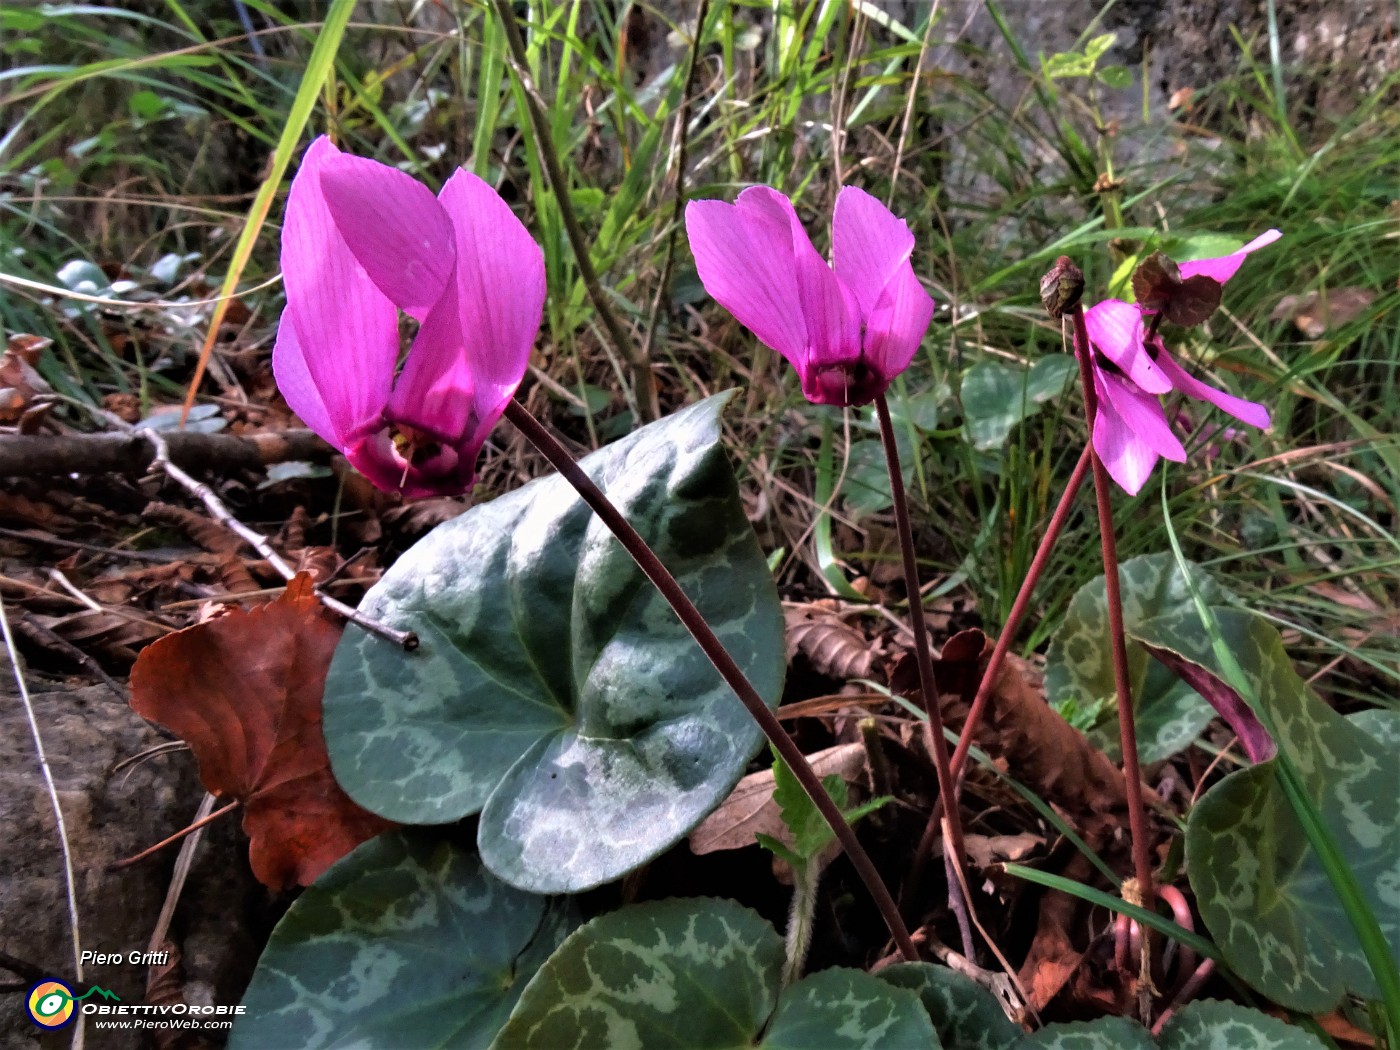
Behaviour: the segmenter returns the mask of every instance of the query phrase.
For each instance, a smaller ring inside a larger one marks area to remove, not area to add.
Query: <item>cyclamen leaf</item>
[[[1231,1003],[1203,1000],[1189,1003],[1172,1016],[1154,1042],[1148,1031],[1133,1021],[1117,1017],[1103,1017],[1093,1021],[1053,1024],[1023,1038],[1015,1044],[1014,1050],[1322,1050],[1323,1044],[1310,1033],[1250,1008]]]
[[[279,599],[247,613],[239,609],[160,639],[142,651],[131,674],[131,706],[138,715],[165,726],[190,745],[199,764],[201,780],[210,794],[243,802],[243,827],[250,838],[250,862],[256,878],[273,889],[309,884],[331,864],[359,844],[395,825],[361,808],[344,793],[331,774],[321,724],[323,683],[342,629],[316,599],[310,575],[302,573],[293,580]]]
[[[327,739],[337,777],[355,799],[387,817],[415,823],[445,823],[481,811],[477,841],[487,868],[511,884],[535,892],[575,892],[610,881],[654,857],[687,833],[730,792],[762,740],[757,727],[678,619],[611,534],[564,480],[553,474],[473,509],[434,530],[399,560],[365,598],[362,609],[377,620],[417,631],[423,646],[412,654],[351,626],[335,657],[326,689]],[[584,458],[580,464],[656,550],[766,701],[776,706],[785,669],[782,613],[771,574],[744,512],[717,424],[727,394],[690,406]]]
[[[1131,693],[1136,711],[1140,758],[1145,762],[1159,761],[1189,746],[1211,720],[1212,710],[1195,689],[1153,658],[1136,641],[1138,625],[1159,617],[1180,613],[1180,634],[1168,647],[1190,644],[1193,652],[1210,644],[1194,614],[1190,590],[1170,552],[1130,558],[1119,566],[1125,631],[1134,638],[1127,648]],[[1082,708],[1116,695],[1109,643],[1107,600],[1103,575],[1083,586],[1075,595],[1052,641],[1047,661],[1045,683],[1047,697],[1057,705],[1073,700]],[[1086,733],[1090,741],[1114,758],[1119,758],[1119,731],[1116,717]],[[1188,563],[1193,580],[1211,602],[1220,600],[1224,592],[1202,569]]]
[[[1190,813],[1186,833],[1186,866],[1203,918],[1232,969],[1264,994],[1295,1011],[1320,1012],[1332,1009],[1346,991],[1372,999],[1380,994],[1354,931],[1278,780],[1275,758],[1227,776],[1204,795]],[[1302,778],[1304,788],[1351,869],[1392,950],[1400,957],[1400,825],[1395,802],[1400,773],[1393,749],[1362,726],[1342,717],[1316,697],[1293,669],[1276,627],[1234,608],[1216,608],[1214,614],[1236,653],[1261,718]],[[1171,622],[1144,625],[1139,631],[1154,643],[1171,645]],[[1201,656],[1202,672],[1221,676],[1211,657]]]
[[[295,1047],[299,1050],[355,1046],[480,1050],[491,1042],[536,970],[581,919],[570,899],[537,897],[508,887],[485,872],[475,854],[424,829],[407,829],[367,842],[331,868],[293,904],[274,931],[242,1003],[248,1011],[237,1020],[229,1047],[238,1050]]]
[[[1255,763],[1265,761],[1273,757],[1277,750],[1272,738],[1256,716],[1237,692],[1221,679],[1207,671],[1187,657],[1171,648],[1152,644],[1137,638],[1146,651],[1199,693],[1215,710],[1237,736],[1249,761]],[[1169,618],[1174,622],[1180,622],[1179,618]]]
[[[1211,1000],[1198,1000],[1187,1004],[1172,1016],[1163,1027],[1158,1037],[1160,1050],[1323,1050],[1323,1043],[1310,1032],[1253,1009],[1233,1003]]]
[[[970,978],[948,967],[924,963],[899,963],[880,969],[876,976],[894,985],[915,991],[919,996],[944,1046],[952,1050],[1009,1050],[1023,1035],[1022,1029],[1009,1019],[993,994]]]
[[[1014,1050],[1157,1050],[1156,1045],[1147,1029],[1136,1022],[1122,1017],[1104,1017],[1090,1022],[1072,1022],[1051,1024],[1023,1038],[1015,1044]]]
[[[627,907],[600,917],[575,931],[539,970],[493,1044],[491,1050],[688,1050],[692,1048],[793,1050],[819,1046],[826,1050],[934,1050],[941,1044],[917,995],[857,970],[828,969],[780,990],[784,943],[775,930],[754,912],[732,901],[719,899],[671,899]]]

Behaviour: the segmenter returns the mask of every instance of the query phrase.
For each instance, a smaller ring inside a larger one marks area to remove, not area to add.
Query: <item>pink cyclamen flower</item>
[[[483,181],[462,169],[454,173],[437,196],[403,171],[341,152],[323,135],[311,145],[291,186],[283,229],[281,261],[287,298],[272,358],[277,384],[293,410],[379,488],[413,497],[460,494],[472,487],[479,450],[522,379],[541,319],[545,288],[543,253],[505,202]],[[421,324],[398,375],[400,310]]]
[[[1264,430],[1271,425],[1266,407],[1234,396],[1195,378],[1176,361],[1157,332],[1149,335],[1154,312],[1117,300],[1106,300],[1084,312],[1093,354],[1093,373],[1099,408],[1093,435],[1094,446],[1110,475],[1129,493],[1136,494],[1144,484],[1159,456],[1179,462],[1186,460],[1184,447],[1171,431],[1157,396],[1175,391],[1212,404],[1242,422]],[[1222,284],[1235,276],[1247,255],[1281,238],[1281,232],[1272,228],[1231,254],[1177,264],[1181,281],[1202,275]]]
[[[1109,474],[1129,493],[1137,493],[1148,477],[1159,455],[1178,462],[1185,461],[1185,450],[1170,429],[1157,396],[1176,390],[1196,400],[1207,401],[1243,422],[1263,430],[1270,426],[1270,415],[1264,406],[1230,395],[1195,378],[1177,363],[1158,334],[1146,339],[1147,324],[1137,306],[1116,300],[1105,300],[1084,313],[1093,352],[1093,371],[1099,406],[1093,433],[1094,445]]]
[[[708,293],[767,345],[785,357],[798,371],[804,396],[815,404],[865,405],[886,390],[891,380],[908,366],[928,326],[935,305],[914,274],[910,260],[915,239],[905,223],[863,190],[847,186],[838,193],[833,219],[833,259],[830,267],[812,245],[788,198],[767,186],[743,190],[733,205],[715,199],[689,202],[684,220],[699,275]]]

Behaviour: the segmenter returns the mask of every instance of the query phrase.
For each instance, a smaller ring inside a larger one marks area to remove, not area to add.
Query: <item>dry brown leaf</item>
[[[817,603],[784,603],[789,661],[796,652],[804,655],[819,673],[842,680],[869,677],[873,665],[874,653],[871,644],[860,631],[845,621],[836,610]]]
[[[322,583],[330,579],[341,566],[341,561],[337,552],[333,547],[323,546],[301,548],[295,566],[296,572],[308,572],[317,583]]]
[[[255,592],[261,589],[252,576],[244,559],[235,555],[230,555],[221,559],[216,568],[218,578],[225,592],[232,594]]]
[[[180,950],[169,940],[164,940],[157,950],[167,952],[167,963],[150,966],[146,987],[145,1002],[153,1006],[176,1007],[185,1006],[182,958]],[[194,1030],[158,1029],[151,1033],[156,1050],[203,1050],[210,1045]]]
[[[969,833],[964,836],[965,851],[976,867],[986,869],[998,863],[1023,861],[1032,853],[1045,845],[1044,837],[1031,833],[988,836]]]
[[[1036,790],[1042,797],[1075,815],[1087,830],[1116,828],[1126,805],[1122,774],[1114,764],[1046,703],[1040,674],[1018,656],[1008,654],[975,735],[976,742],[994,757],[1003,758],[1018,778]],[[945,723],[961,728],[993,645],[979,630],[963,631],[949,640],[935,666]],[[918,697],[917,672],[911,655],[902,658],[891,677],[891,688],[913,700]]]
[[[1041,1012],[1060,991],[1081,963],[1083,953],[1076,949],[1070,936],[1078,911],[1077,899],[1059,891],[1049,889],[1041,900],[1037,930],[1029,952],[1019,971],[1019,979],[1028,996],[1028,1008],[1037,1013]],[[1075,854],[1066,866],[1063,876],[1083,881],[1093,873],[1081,854]]]
[[[689,834],[689,842],[692,853],[701,854],[743,848],[754,845],[756,834],[766,834],[790,843],[790,837],[782,820],[779,806],[773,799],[774,773],[769,769],[745,776],[725,801]],[[865,753],[863,744],[853,743],[829,748],[806,756],[819,777],[838,775],[859,793],[864,787]]]
[[[210,794],[243,802],[243,826],[250,838],[250,862],[257,879],[275,889],[309,884],[331,864],[360,843],[395,825],[355,805],[333,778],[322,730],[321,697],[330,661],[342,629],[316,599],[309,576],[302,574],[290,583],[282,598],[250,612],[237,610],[172,635],[145,650],[131,676],[132,708],[144,718],[163,724],[189,743],[199,762],[201,780]]]
[[[1376,291],[1359,287],[1345,287],[1326,291],[1314,291],[1298,295],[1288,295],[1280,299],[1271,316],[1276,320],[1287,317],[1309,338],[1318,339],[1330,330],[1344,326],[1365,312],[1376,299]]]

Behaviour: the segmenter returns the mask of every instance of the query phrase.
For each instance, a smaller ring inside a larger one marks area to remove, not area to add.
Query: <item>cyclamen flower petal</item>
[[[712,296],[766,344],[786,358],[797,369],[805,397],[817,404],[862,405],[880,394],[911,361],[932,317],[933,303],[915,277],[909,260],[915,240],[905,224],[865,192],[846,186],[838,196],[833,226],[835,267],[829,266],[814,249],[788,198],[768,187],[753,187],[742,192],[733,206],[719,201],[693,201],[686,208],[686,227],[701,281]]]
[[[499,195],[473,175],[457,171],[438,197],[404,173],[367,159],[342,154],[322,136],[309,149],[292,185],[284,226],[283,267],[288,299],[274,353],[274,373],[290,406],[378,487],[413,497],[462,493],[472,486],[479,451],[523,376],[540,321],[545,292],[543,254]],[[393,378],[399,350],[399,308],[422,323],[400,377]]]
[[[1278,229],[1270,229],[1236,251],[1226,256],[1183,262],[1178,264],[1179,273],[1183,280],[1199,275],[1204,275],[1224,284],[1236,274],[1245,259],[1249,254],[1278,240],[1282,235]]]
[[[288,302],[273,355],[273,371],[292,408],[327,441],[341,448],[366,427],[375,427],[391,386],[398,350],[397,311],[352,255],[330,213],[320,187],[321,172],[341,154],[324,136],[310,146],[291,188],[283,230],[281,261]]]
[[[1133,392],[1124,382],[1095,370],[1094,379],[1098,407],[1094,423],[1092,439],[1095,452],[1114,481],[1130,494],[1139,492],[1159,458],[1159,453],[1141,437],[1118,411],[1117,405],[1127,397],[1140,396],[1160,411],[1160,405],[1149,395]],[[1110,396],[1108,386],[1109,382],[1119,382],[1123,387],[1118,397]],[[1140,407],[1143,414],[1151,411],[1147,403]]]
[[[1131,304],[1116,300],[1105,300],[1085,311],[1085,321],[1091,344],[1139,388],[1147,393],[1160,394],[1169,392],[1173,388],[1170,380],[1157,365],[1143,343],[1141,312]]]
[[[1146,323],[1137,307],[1115,300],[1106,300],[1085,311],[1085,322],[1095,354],[1093,367],[1108,383],[1113,412],[1102,427],[1095,426],[1095,441],[1113,442],[1113,448],[1127,447],[1105,429],[1120,425],[1130,431],[1141,444],[1141,451],[1124,461],[1140,466],[1147,452],[1163,456],[1180,462],[1185,459],[1179,440],[1171,435],[1159,405],[1148,396],[1178,391],[1194,399],[1210,402],[1245,423],[1266,429],[1270,422],[1266,408],[1216,389],[1190,375],[1170,354],[1160,336],[1154,336],[1149,347],[1146,342]],[[1123,393],[1130,387],[1143,396],[1129,400]],[[1149,413],[1144,406],[1149,400],[1156,407]],[[1135,472],[1124,467],[1125,476],[1136,476]],[[1120,481],[1129,492],[1137,491]]]

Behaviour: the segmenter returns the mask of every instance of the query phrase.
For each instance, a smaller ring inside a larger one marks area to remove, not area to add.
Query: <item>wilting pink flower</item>
[[[1099,405],[1093,436],[1094,445],[1111,476],[1127,491],[1136,494],[1150,473],[1158,455],[1180,462],[1186,460],[1184,448],[1172,433],[1156,396],[1176,390],[1196,400],[1209,402],[1242,422],[1265,430],[1270,424],[1269,412],[1261,405],[1230,395],[1193,377],[1175,361],[1158,334],[1146,339],[1147,324],[1136,306],[1116,300],[1106,300],[1086,311],[1085,318],[1093,353],[1093,368]]]
[[[833,259],[830,267],[815,249],[786,197],[767,186],[743,190],[735,204],[714,200],[691,201],[686,210],[686,228],[701,280],[709,294],[766,344],[786,358],[798,371],[804,395],[815,404],[863,405],[885,391],[892,379],[908,366],[929,324],[934,303],[914,275],[910,259],[915,240],[906,223],[861,189],[845,186],[838,195],[833,220]]]
[[[507,205],[485,182],[463,170],[454,173],[437,197],[407,174],[369,159],[342,153],[323,135],[309,147],[291,187],[283,229],[281,260],[287,299],[273,354],[274,374],[285,399],[309,427],[339,449],[376,487],[414,497],[462,493],[472,486],[479,451],[522,378],[540,321],[545,291],[543,253]],[[398,375],[400,309],[421,325]]]

